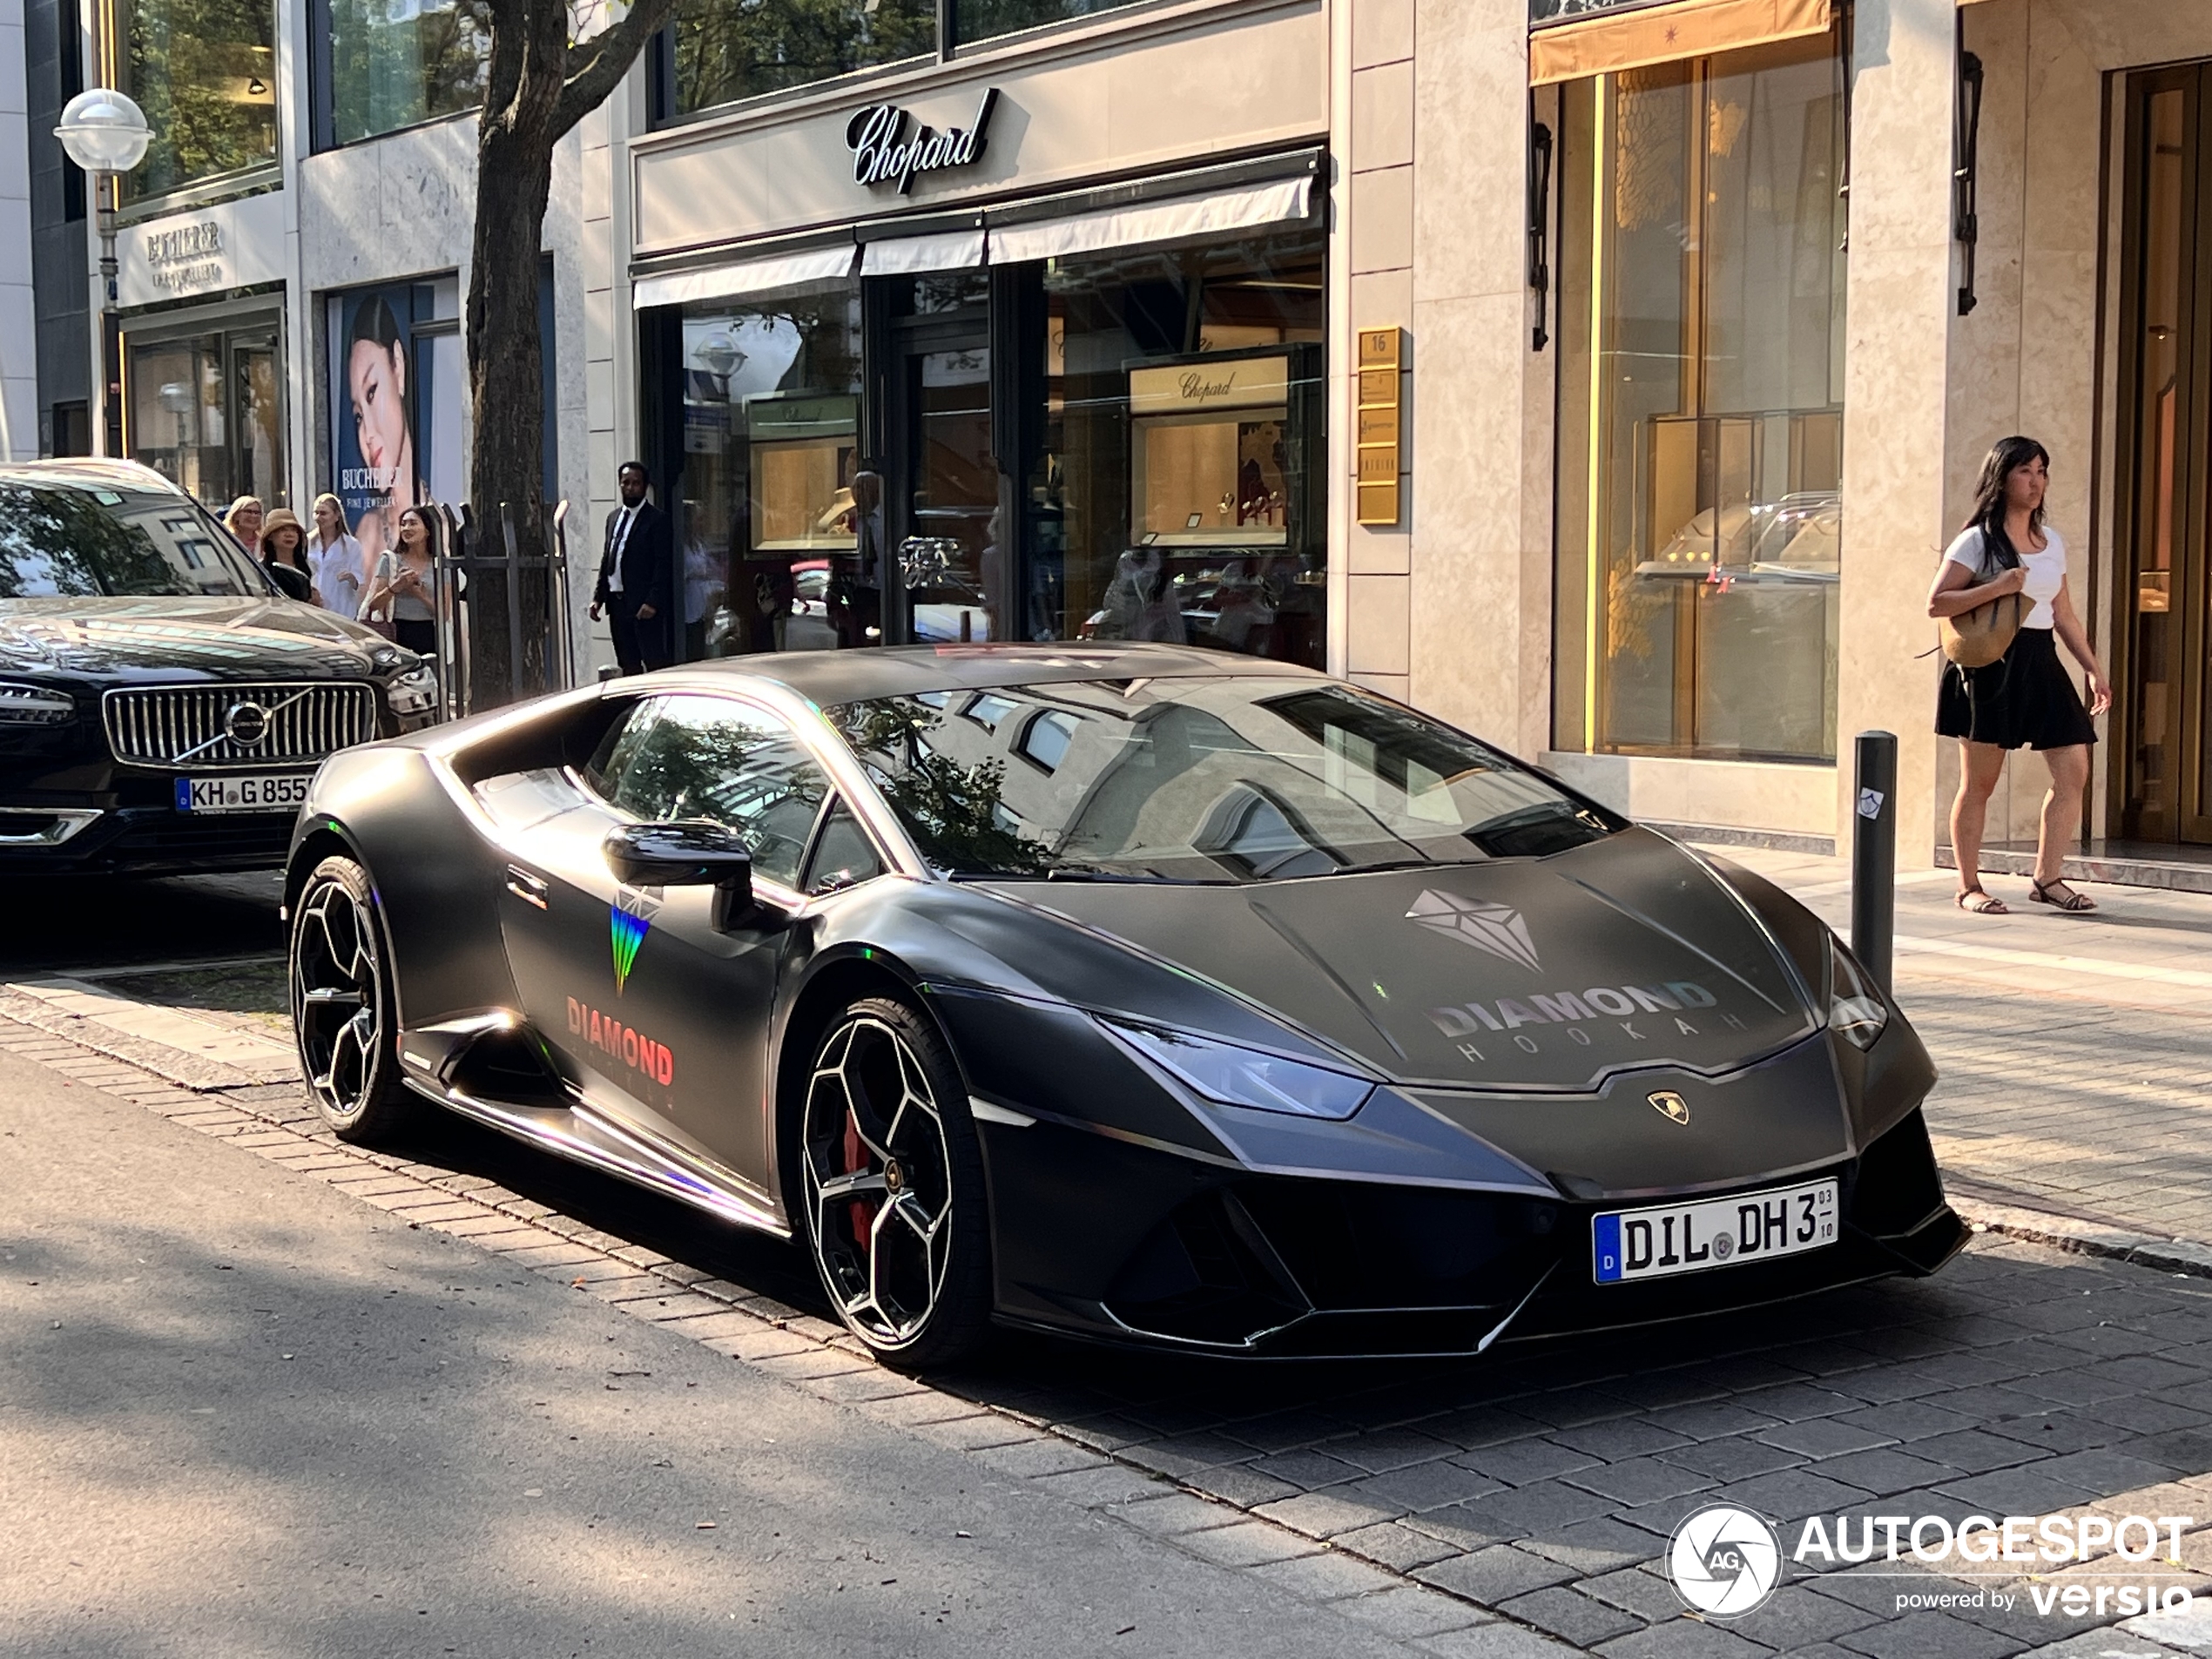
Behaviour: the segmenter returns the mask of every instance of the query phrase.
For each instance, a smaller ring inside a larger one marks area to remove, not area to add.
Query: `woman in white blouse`
[[[318,600],[324,607],[350,619],[358,617],[363,585],[367,577],[361,544],[349,530],[341,502],[335,496],[326,492],[315,497],[313,509],[314,527],[307,552]]]

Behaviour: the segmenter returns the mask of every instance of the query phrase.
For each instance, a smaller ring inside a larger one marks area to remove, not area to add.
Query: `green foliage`
[[[936,711],[916,699],[893,697],[840,705],[828,711],[850,745],[873,769],[881,792],[931,863],[942,869],[968,873],[1005,874],[1043,873],[1055,863],[1051,847],[1006,826],[1001,806],[1005,765],[995,758],[967,766],[938,751],[927,738],[941,721]]]
[[[272,0],[134,0],[125,11],[124,89],[140,104],[154,136],[142,165],[126,177],[130,193],[136,199],[158,195],[192,182],[275,161],[278,151]]]
[[[451,0],[408,8],[412,0],[332,0],[332,137],[342,144],[474,107],[482,101],[490,24],[488,0]]]
[[[936,45],[934,0],[682,0],[676,13],[675,105],[684,114],[751,96],[834,77],[854,70],[929,54]]]

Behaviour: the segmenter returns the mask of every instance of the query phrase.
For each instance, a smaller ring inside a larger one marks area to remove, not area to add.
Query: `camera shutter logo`
[[[1524,916],[1507,905],[1471,900],[1434,890],[1426,890],[1419,896],[1406,914],[1406,918],[1442,935],[1519,965],[1533,972],[1540,968],[1540,961]]]
[[[1731,1506],[1714,1505],[1699,1510],[1682,1521],[1670,1540],[1667,1561],[1669,1579],[1684,1605],[1710,1619],[1733,1619],[1752,1612],[1767,1601],[1779,1583],[1783,1548],[1772,1525],[1753,1512]]]

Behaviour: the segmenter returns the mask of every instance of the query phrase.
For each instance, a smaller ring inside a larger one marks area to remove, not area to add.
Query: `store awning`
[[[1831,26],[1831,0],[1674,0],[1662,3],[1539,29],[1529,36],[1531,85],[1568,81],[1665,62],[1672,62],[1827,31]]]
[[[860,273],[865,276],[914,275],[974,268],[985,263],[986,232],[977,230],[873,240],[863,244]]]
[[[1150,202],[1067,218],[995,227],[990,231],[990,258],[994,264],[1015,263],[1243,231],[1306,219],[1311,212],[1312,177],[1302,177],[1251,187]]]
[[[735,298],[851,275],[857,250],[849,243],[735,264],[638,278],[632,285],[633,308],[640,310],[698,300]]]

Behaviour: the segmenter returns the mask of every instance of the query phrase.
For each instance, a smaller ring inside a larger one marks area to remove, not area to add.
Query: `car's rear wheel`
[[[323,1118],[341,1139],[367,1144],[390,1137],[415,1116],[417,1103],[400,1080],[390,975],[375,919],[374,894],[363,867],[347,856],[334,855],[318,864],[303,886],[293,911],[289,954],[290,999],[300,1066]]]
[[[853,1002],[831,1023],[817,1048],[804,1106],[802,1143],[805,1224],[824,1286],[846,1324],[880,1359],[906,1367],[942,1366],[974,1350],[988,1331],[991,1301],[988,1231],[981,1151],[959,1071],[944,1041],[929,1022],[899,1001],[874,996]]]

